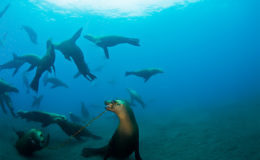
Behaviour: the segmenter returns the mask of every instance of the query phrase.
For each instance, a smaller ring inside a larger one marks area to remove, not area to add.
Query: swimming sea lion
[[[61,119],[63,120],[67,118],[63,115],[52,113],[45,112],[39,111],[20,111],[18,112],[17,113],[18,117],[23,118],[21,119],[26,119],[28,121],[32,121],[41,123],[42,127],[46,127],[51,124],[53,124],[57,122],[57,120]]]
[[[137,71],[126,72],[125,75],[126,76],[133,75],[144,78],[144,82],[146,82],[154,75],[159,73],[163,73],[163,70],[155,68],[147,68],[149,69],[145,69]]]
[[[12,60],[5,63],[1,65],[0,66],[0,70],[7,69],[15,69],[12,75],[15,76],[17,72],[18,72],[20,68],[25,62],[21,60],[17,60],[16,58],[16,54],[14,52],[13,54],[13,58]]]
[[[48,77],[48,74],[45,74],[43,81],[45,87],[48,83],[52,84],[51,88],[55,88],[60,87],[68,88],[68,85],[63,82],[59,79],[55,77]]]
[[[29,63],[30,65],[30,67],[26,70],[29,71],[30,71],[34,69],[39,63],[41,59],[39,56],[33,54],[29,54],[21,56],[16,56],[18,55],[14,54],[14,59],[17,60],[23,61],[25,63]]]
[[[4,81],[5,80],[0,79],[0,94],[4,94],[6,92],[14,92],[18,93],[19,91],[17,88],[11,85]]]
[[[38,92],[39,82],[41,75],[46,71],[52,72],[52,68],[55,73],[54,61],[55,63],[55,54],[54,47],[51,41],[49,39],[47,42],[47,50],[45,56],[43,56],[40,60],[38,65],[37,66],[37,70],[35,76],[30,85],[31,88],[36,92]]]
[[[115,45],[126,43],[136,46],[140,46],[139,41],[139,39],[135,38],[131,38],[119,36],[110,36],[98,37],[94,37],[90,35],[86,35],[83,37],[94,43],[98,46],[102,48],[103,48],[106,58],[109,59],[108,47],[117,46]]]
[[[39,95],[41,96],[33,96],[32,108],[33,107],[40,107],[41,102],[43,98],[43,95]]]
[[[84,59],[84,55],[82,51],[76,44],[77,39],[79,38],[83,29],[84,28],[80,28],[69,40],[66,40],[57,45],[53,45],[55,46],[55,49],[59,50],[64,56],[67,60],[71,60],[71,58],[72,58],[77,67],[79,72],[73,77],[76,78],[80,75],[82,75],[87,79],[91,81],[97,78],[96,77],[96,76],[91,73]]]
[[[110,157],[119,158],[121,159],[129,157],[134,151],[136,160],[141,160],[141,157],[139,151],[139,132],[137,123],[133,112],[129,105],[128,105],[126,101],[120,100],[115,100],[113,101],[107,101],[105,102],[106,106],[106,109],[115,113],[119,119],[119,125],[111,139],[108,145],[104,147],[96,149],[92,148],[84,148],[82,151],[82,156],[86,157],[90,157],[99,155],[104,156],[104,160],[106,160]]]
[[[64,119],[61,119],[57,120],[57,123],[60,127],[68,136],[72,136],[73,135],[83,128],[84,127],[80,125],[75,123],[69,122],[68,120]],[[98,140],[102,138],[99,136],[97,136],[90,132],[88,129],[84,128],[82,131],[77,134],[78,135],[73,136],[74,138],[80,141],[81,139],[81,137],[88,137]]]
[[[10,4],[7,4],[4,9],[0,12],[0,17],[1,19],[6,12],[10,6]]]
[[[37,35],[35,31],[33,31],[35,30],[30,27],[25,25],[24,26],[23,24],[22,29],[26,30],[25,31],[28,35],[32,43],[37,44],[38,43],[37,40]]]
[[[140,95],[134,90],[129,88],[127,88],[127,90],[130,95],[130,104],[131,104],[135,103],[133,102],[136,101],[140,104],[141,104],[143,108],[145,108],[145,104],[142,99]]]
[[[18,139],[15,146],[17,150],[21,155],[26,156],[30,156],[36,151],[38,151],[48,146],[50,137],[48,133],[47,137],[45,137],[41,131],[36,129],[32,129],[27,132],[26,133],[22,131],[16,131],[17,136],[18,134]]]

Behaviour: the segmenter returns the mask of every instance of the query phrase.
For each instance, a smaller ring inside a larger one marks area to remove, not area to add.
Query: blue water
[[[72,77],[78,72],[75,64],[66,60],[60,52],[56,50],[56,77],[61,79],[69,85],[69,89],[63,88],[52,89],[43,86],[41,81],[38,95],[45,95],[39,110],[58,113],[67,115],[69,111],[80,115],[80,102],[85,101],[93,117],[104,110],[104,100],[116,98],[129,99],[126,88],[132,88],[140,94],[146,104],[145,110],[138,106],[133,108],[140,125],[144,127],[143,121],[158,121],[171,111],[177,108],[182,108],[186,111],[195,110],[200,113],[200,105],[209,110],[211,106],[217,108],[226,104],[251,104],[246,106],[260,106],[260,59],[259,2],[255,0],[248,1],[244,0],[204,0],[184,6],[174,6],[159,12],[152,13],[148,16],[111,18],[104,16],[85,13],[79,16],[73,16],[57,13],[50,10],[44,11],[28,1],[22,1],[14,0],[6,13],[0,20],[0,36],[7,32],[7,37],[4,48],[0,48],[0,64],[12,59],[13,51],[19,55],[31,53],[42,56],[46,53],[46,42],[50,37],[54,43],[58,43],[71,37],[82,26],[83,32],[77,43],[84,53],[85,59],[90,69],[97,77],[95,81],[89,82],[82,76],[76,79]],[[22,81],[22,75],[28,66],[24,65],[16,76],[12,78],[12,71],[4,70],[0,72],[0,77],[20,90],[19,94],[11,94],[15,110],[31,110],[32,96],[36,94],[32,91],[28,95]],[[119,45],[110,49],[110,60],[105,59],[103,50],[82,37],[87,34],[99,36],[108,35],[120,35],[130,37],[139,38],[141,46],[137,47],[129,45]],[[141,78],[132,76],[124,77],[126,71],[152,68],[163,68],[164,73],[156,75],[145,84]],[[38,33],[38,45],[32,44],[27,35],[21,28],[22,24],[30,26]],[[1,10],[9,1],[5,0],[0,2]],[[95,67],[104,66],[100,72],[95,72]],[[34,71],[28,74],[30,82],[34,75]],[[149,120],[144,118],[148,116],[155,116]],[[108,81],[115,81],[114,85],[109,84]],[[148,136],[150,131],[143,130]],[[0,111],[1,116],[10,116],[4,114]],[[106,124],[105,119],[102,123]],[[251,113],[247,112],[249,117]],[[190,119],[192,120],[192,113]]]

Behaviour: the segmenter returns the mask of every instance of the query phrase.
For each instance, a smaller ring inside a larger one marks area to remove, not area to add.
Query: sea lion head
[[[128,103],[126,101],[122,100],[107,100],[106,102],[105,100],[106,109],[109,111],[113,112],[117,114],[122,113],[122,111],[124,111],[126,107],[127,105],[128,107]]]
[[[42,132],[42,131],[36,129],[32,129],[29,131],[30,137],[30,142],[34,145],[38,147],[43,147],[45,145],[46,141],[46,140]]]

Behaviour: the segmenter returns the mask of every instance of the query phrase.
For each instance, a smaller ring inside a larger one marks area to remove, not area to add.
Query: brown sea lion
[[[82,156],[86,157],[90,157],[100,155],[104,157],[104,160],[106,160],[110,157],[122,159],[129,157],[134,151],[135,153],[135,159],[137,160],[141,160],[141,157],[139,151],[139,131],[137,123],[133,112],[129,105],[126,101],[120,100],[115,100],[111,101],[107,101],[105,102],[107,110],[115,113],[118,117],[120,121],[118,126],[108,145],[104,146],[105,147],[94,149],[96,148],[84,148],[82,152]]]

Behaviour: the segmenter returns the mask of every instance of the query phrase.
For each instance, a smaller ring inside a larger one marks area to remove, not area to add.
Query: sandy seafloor
[[[144,160],[235,160],[260,160],[260,102],[255,103],[248,102],[244,103],[231,103],[220,106],[207,106],[203,107],[199,106],[189,107],[177,107],[167,112],[163,111],[158,106],[158,112],[151,115],[146,113],[153,113],[148,111],[136,116],[139,124],[140,134],[140,149],[141,155]],[[79,142],[73,140],[65,146],[54,150],[46,149],[35,153],[33,157],[27,158],[21,157],[17,152],[14,147],[17,137],[13,131],[13,128],[20,129],[28,129],[31,127],[41,128],[38,123],[31,122],[27,123],[26,121],[19,119],[13,119],[9,116],[4,115],[0,112],[1,123],[0,142],[0,160],[23,160],[27,159],[36,160],[82,160],[87,159],[81,156],[81,151],[84,146],[93,147],[98,147],[106,144],[112,135],[117,124],[117,120],[109,113],[93,123],[89,128],[94,133],[103,137],[103,140],[98,140],[87,139],[83,142]],[[68,137],[56,125],[52,125],[43,130],[51,134],[50,146],[56,146],[66,141]],[[91,160],[98,160],[103,159],[100,157],[87,158]],[[134,159],[132,156],[130,159]]]

